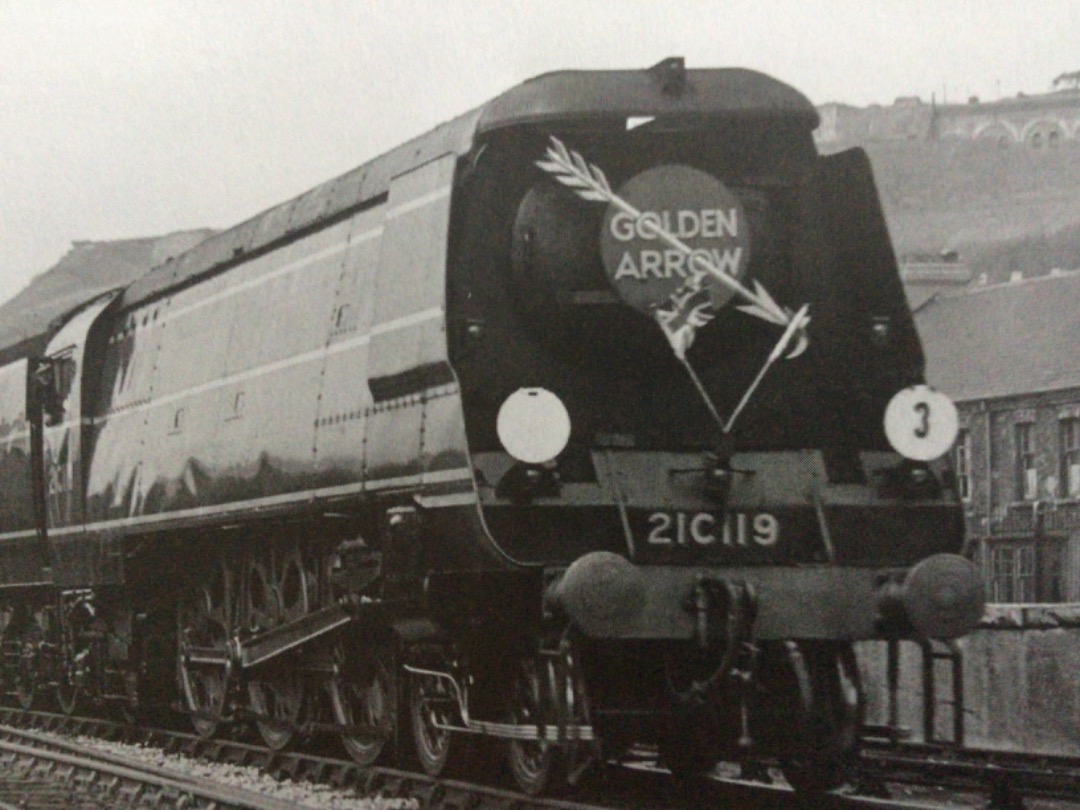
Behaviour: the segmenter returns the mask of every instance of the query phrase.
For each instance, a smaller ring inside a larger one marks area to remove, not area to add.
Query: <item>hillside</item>
[[[1080,141],[1066,141],[1054,149],[1034,149],[1018,145],[1003,147],[987,142],[951,140],[938,142],[916,141],[871,142],[863,145],[873,164],[881,197],[898,254],[930,254],[956,249],[976,274],[987,273],[990,280],[1007,280],[1011,271],[1021,271],[1027,276],[1044,274],[1054,267],[1069,269],[1080,266]],[[832,144],[828,151],[838,151],[842,146]]]
[[[166,236],[110,241],[82,241],[74,243],[71,250],[53,267],[34,278],[28,286],[0,307],[0,350],[42,332],[53,319],[83,302],[111,289],[127,285],[156,266],[177,255],[211,235],[214,231],[204,229],[172,233]]]

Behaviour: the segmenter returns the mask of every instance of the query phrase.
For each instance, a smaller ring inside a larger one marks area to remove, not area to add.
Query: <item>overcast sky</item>
[[[1080,0],[713,0],[319,0],[92,0],[0,0],[0,302],[63,256],[72,241],[141,237],[198,227],[227,227],[344,171],[536,74],[563,68],[638,68],[678,54],[692,67],[741,66],[762,70],[795,85],[815,102],[888,103],[901,94],[952,101],[1048,91],[1055,75],[1080,69]]]

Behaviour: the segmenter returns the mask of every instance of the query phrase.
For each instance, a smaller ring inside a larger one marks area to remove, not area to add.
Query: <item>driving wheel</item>
[[[333,649],[334,673],[328,684],[329,695],[335,723],[341,728],[340,736],[344,747],[351,758],[360,766],[369,766],[377,760],[393,733],[397,714],[394,680],[386,656],[376,651],[353,650],[351,654],[344,642],[338,642]]]
[[[302,617],[309,611],[308,578],[298,549],[294,547],[268,561],[260,559],[248,561],[245,580],[247,629],[253,633],[268,630]],[[271,664],[263,677],[248,682],[248,705],[256,717],[256,727],[264,743],[273,750],[282,750],[294,742],[304,721],[305,689],[303,678],[294,659],[280,660]]]

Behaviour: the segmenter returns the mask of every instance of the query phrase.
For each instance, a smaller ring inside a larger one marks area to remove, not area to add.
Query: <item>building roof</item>
[[[910,308],[914,313],[921,309],[927,302],[943,293],[952,292],[972,281],[972,269],[955,254],[947,257],[901,256],[900,273]]]
[[[1080,353],[1076,352],[1080,337],[1080,270],[990,286],[967,287],[963,291],[944,292],[924,304],[915,316],[926,354],[928,382],[958,401],[982,400],[1080,387]]]
[[[955,292],[956,287],[952,285],[904,284],[904,289],[908,302],[909,308],[915,314],[929,302],[943,293]]]

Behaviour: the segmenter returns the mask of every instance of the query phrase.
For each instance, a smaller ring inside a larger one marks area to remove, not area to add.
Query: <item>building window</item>
[[[1064,541],[1059,538],[1039,536],[1022,540],[990,541],[985,562],[988,601],[998,603],[1050,603],[1062,601],[1064,595],[1063,580],[1063,564]]]
[[[1035,453],[1033,437],[1033,424],[1027,422],[1015,424],[1016,480],[1016,499],[1021,500],[1033,500],[1037,497],[1038,484],[1037,473],[1035,465]]]
[[[971,439],[969,430],[963,429],[958,433],[955,452],[955,472],[958,494],[963,501],[969,501],[971,497]]]
[[[1062,496],[1070,498],[1080,498],[1080,418],[1069,418],[1061,420],[1059,424],[1061,469],[1060,474]]]
[[[1040,602],[1049,603],[1065,602],[1064,561],[1064,553],[1065,545],[1064,541],[1053,539],[1044,539],[1040,549],[1042,553],[1038,557],[1038,580],[1036,597]]]
[[[1009,544],[991,547],[990,554],[989,601],[999,603],[1030,603],[1035,601],[1034,548],[1032,544],[1020,545]]]

